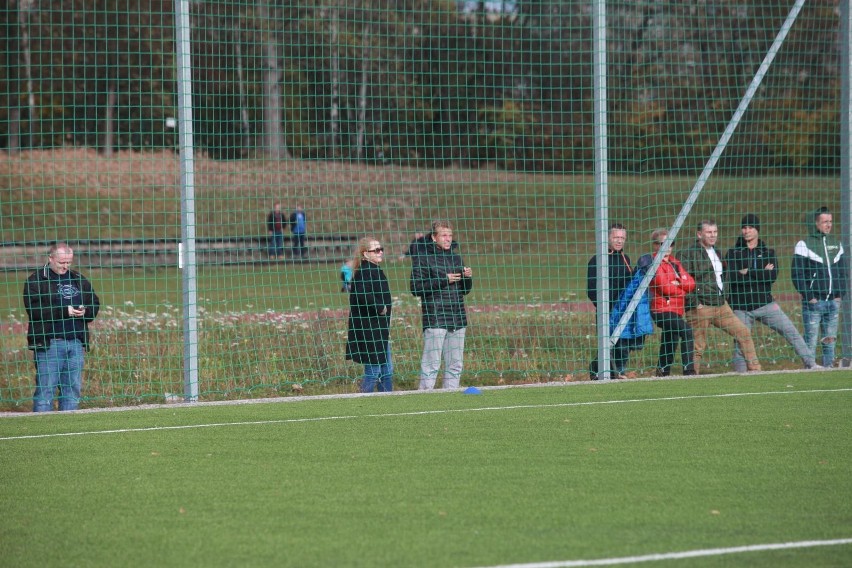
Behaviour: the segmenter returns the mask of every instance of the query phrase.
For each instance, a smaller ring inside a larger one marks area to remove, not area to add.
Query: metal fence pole
[[[852,72],[852,27],[849,0],[841,0],[840,28],[841,64],[841,99],[840,110],[841,136],[840,219],[841,238],[844,249],[847,269],[850,265],[849,256],[852,251],[852,184],[852,137],[849,132],[852,127],[852,98],[850,80]],[[852,302],[848,293],[842,305],[842,353],[841,366],[847,367],[852,366]],[[852,270],[848,270],[845,284],[847,291],[852,290]]]
[[[175,0],[176,44],[178,101],[178,126],[181,176],[181,247],[179,263],[183,270],[182,275],[184,344],[184,394],[186,402],[196,402],[198,397],[198,340],[195,232],[194,161],[193,148],[191,68],[190,21],[189,0]]]
[[[593,69],[594,115],[595,183],[595,224],[597,267],[597,331],[598,379],[611,379],[610,366],[611,351],[609,341],[609,322],[610,312],[609,299],[608,230],[609,222],[608,199],[607,80],[607,37],[606,0],[596,0],[593,7]]]

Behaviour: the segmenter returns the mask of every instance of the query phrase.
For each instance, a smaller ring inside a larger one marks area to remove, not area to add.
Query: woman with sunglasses
[[[377,386],[380,393],[392,391],[392,381],[393,369],[391,357],[389,336],[392,302],[388,281],[380,266],[384,258],[384,249],[378,240],[371,237],[365,237],[360,240],[352,263],[354,272],[351,283],[346,359],[365,365],[360,392],[371,393]]]
[[[656,273],[649,286],[650,293],[652,318],[661,331],[657,376],[669,376],[677,347],[679,342],[684,375],[695,375],[693,352],[693,331],[684,318],[686,296],[695,289],[695,281],[678,260],[671,254],[671,246],[665,253]],[[668,229],[659,228],[653,231],[651,238],[655,258],[668,235]]]

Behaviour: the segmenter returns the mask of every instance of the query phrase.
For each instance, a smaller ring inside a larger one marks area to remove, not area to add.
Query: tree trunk
[[[281,92],[280,85],[282,75],[279,63],[279,53],[280,33],[277,25],[270,25],[270,16],[266,0],[258,0],[258,13],[265,28],[263,52],[265,64],[263,75],[263,92],[264,96],[263,111],[264,121],[263,152],[269,157],[274,159],[289,158],[283,131],[282,120]]]
[[[7,80],[8,119],[7,150],[11,156],[20,152],[20,136],[21,118],[20,101],[21,97],[20,86],[20,48],[18,38],[19,29],[18,24],[18,19],[15,6],[11,2],[3,8],[4,39],[3,54]]]
[[[364,157],[365,144],[366,114],[369,73],[369,47],[370,25],[365,23],[362,30],[362,53],[361,82],[359,90],[359,107],[357,121],[357,136],[356,153],[358,160],[362,160]]]
[[[339,11],[336,6],[331,11],[330,24],[331,64],[331,90],[330,113],[330,138],[329,142],[331,150],[332,157],[337,157],[339,150],[339,118],[340,92],[339,77],[339,54],[338,27]]]
[[[27,147],[34,148],[33,129],[38,118],[36,111],[36,99],[34,91],[34,85],[32,77],[32,61],[30,44],[29,39],[29,16],[31,11],[35,9],[35,3],[31,0],[27,1],[21,0],[18,8],[19,40],[20,56],[23,56],[24,70],[24,75],[26,80],[27,100],[29,112],[28,120]]]
[[[250,126],[244,72],[242,60],[241,37],[239,29],[234,29],[232,22],[229,26],[229,34],[230,40],[235,48],[238,82],[238,87],[240,111],[241,137],[242,151],[244,152],[248,150],[250,146]]]
[[[105,157],[111,157],[113,153],[115,144],[115,130],[114,126],[115,118],[115,109],[117,101],[117,90],[114,83],[110,82],[108,85],[106,102],[106,106],[104,114],[104,136],[102,144],[102,152]]]

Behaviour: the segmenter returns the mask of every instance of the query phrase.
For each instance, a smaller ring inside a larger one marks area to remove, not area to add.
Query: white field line
[[[487,568],[573,568],[599,566],[609,566],[631,564],[653,561],[673,560],[765,551],[844,545],[852,544],[852,537],[842,539],[804,541],[740,546],[736,547],[707,549],[678,552],[662,553],[628,557],[595,559],[591,560],[554,561],[534,563],[491,566]]]
[[[271,420],[228,422],[118,429],[0,437],[0,442],[6,441],[96,435],[193,429],[253,425],[266,425],[374,418],[434,415],[475,412],[492,412],[523,409],[565,408],[576,407],[621,404],[693,400],[717,398],[727,398],[799,394],[852,392],[852,388],[840,388],[836,389],[822,389],[775,391],[679,396],[638,399],[542,404],[453,409],[429,410],[393,413],[376,413],[360,415],[345,415]]]

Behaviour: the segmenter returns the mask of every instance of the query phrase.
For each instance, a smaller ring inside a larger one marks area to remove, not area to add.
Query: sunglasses
[[[372,253],[382,253],[384,252],[384,248],[382,247],[377,247],[379,248],[371,249],[367,250],[367,252]]]

